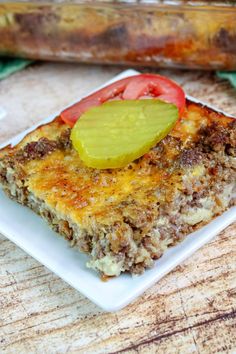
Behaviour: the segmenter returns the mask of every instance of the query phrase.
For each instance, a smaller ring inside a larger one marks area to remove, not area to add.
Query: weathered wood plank
[[[117,352],[136,353],[236,353],[236,224],[229,227],[211,242],[156,284],[141,297],[122,311],[113,314],[105,313],[12,243],[0,235],[0,352],[7,353],[113,353]],[[94,83],[99,84],[121,70],[117,68],[91,68],[66,64],[45,64],[35,66],[0,83],[0,104],[8,110],[8,118],[1,123],[0,142],[75,99],[79,91],[86,93]],[[168,74],[182,82],[189,93],[217,105],[231,113],[236,114],[236,95],[227,84],[219,82],[210,73],[189,72],[181,73],[176,71]],[[85,79],[90,74],[89,80]]]

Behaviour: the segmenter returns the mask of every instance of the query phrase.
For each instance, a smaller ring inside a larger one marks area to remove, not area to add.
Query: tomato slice
[[[141,74],[132,76],[115,82],[107,86],[84,98],[70,107],[64,110],[60,115],[63,121],[72,127],[81,115],[90,108],[103,104],[104,102],[116,99],[123,100],[131,100],[149,98],[157,98],[166,102],[175,104],[179,110],[179,115],[183,112],[185,105],[185,94],[182,88],[178,84],[164,76],[153,74]]]

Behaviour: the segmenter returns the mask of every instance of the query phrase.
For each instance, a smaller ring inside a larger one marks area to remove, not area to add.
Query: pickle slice
[[[141,100],[129,100],[109,101],[100,106],[91,108],[82,115],[72,129],[71,138],[73,146],[79,153],[81,159],[87,166],[100,169],[124,167],[129,163],[145,154],[150,148],[154,146],[167,135],[175,124],[178,118],[178,110],[175,105],[155,99],[145,99]]]

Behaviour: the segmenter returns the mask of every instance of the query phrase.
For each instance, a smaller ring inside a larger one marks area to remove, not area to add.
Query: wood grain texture
[[[163,353],[236,353],[236,224],[229,227],[212,241],[147,291],[144,295],[121,311],[110,314],[102,311],[59,278],[37,262],[0,234],[0,353]],[[0,142],[22,130],[74,100],[79,95],[88,92],[92,87],[105,81],[121,70],[116,67],[92,67],[69,64],[38,64],[1,82],[0,83],[0,105],[6,109],[7,115],[1,123]],[[216,79],[213,74],[199,72],[161,71],[182,83],[188,93],[226,110],[230,113],[236,114],[236,94],[229,85]]]

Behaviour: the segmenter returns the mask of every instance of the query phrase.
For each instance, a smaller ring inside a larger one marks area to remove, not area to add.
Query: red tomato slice
[[[132,76],[118,81],[105,87],[86,97],[77,103],[66,109],[60,115],[63,121],[72,127],[80,116],[91,107],[98,106],[107,101],[115,99],[125,100],[149,98],[157,98],[164,101],[175,104],[178,108],[181,115],[185,106],[185,93],[179,85],[164,76],[152,74],[139,74],[141,75]]]

